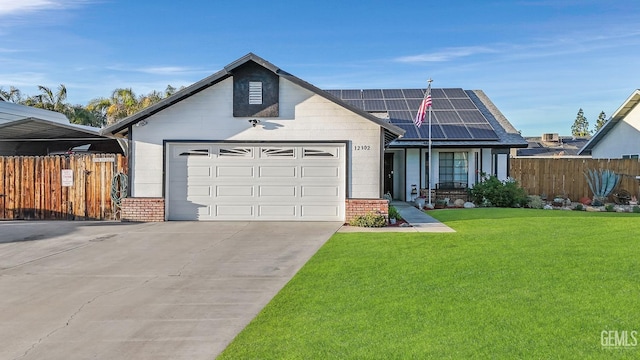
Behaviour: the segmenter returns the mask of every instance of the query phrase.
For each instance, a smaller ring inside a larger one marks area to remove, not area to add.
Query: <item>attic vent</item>
[[[547,142],[559,142],[559,137],[558,133],[544,133],[542,136],[542,141]]]
[[[250,81],[249,84],[249,104],[257,104],[259,105],[263,103],[262,94],[262,82],[258,82]]]

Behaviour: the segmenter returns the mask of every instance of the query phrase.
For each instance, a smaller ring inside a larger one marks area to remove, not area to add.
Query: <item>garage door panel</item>
[[[235,205],[229,204],[231,205],[215,205],[216,211],[215,215],[218,217],[242,217],[239,219],[245,219],[254,215],[254,205]]]
[[[167,161],[167,212],[169,220],[293,220],[344,221],[346,163],[344,157],[344,145],[328,144],[299,145],[285,144],[175,144],[169,143]]]
[[[260,178],[296,178],[296,168],[289,166],[259,166],[259,174]]]
[[[210,197],[212,194],[211,190],[211,186],[205,185],[192,185],[187,187],[187,194],[188,198],[195,197]]]
[[[258,208],[259,216],[263,217],[274,218],[289,218],[297,216],[297,206],[293,205],[259,205]]]
[[[259,186],[259,197],[272,197],[291,198],[295,198],[297,191],[296,192],[297,186],[270,186],[264,185],[266,186]]]
[[[200,220],[211,217],[211,207],[207,205],[201,205],[188,201],[174,201],[170,210],[171,219],[180,220]]]
[[[249,185],[241,186],[243,185],[237,186],[231,186],[228,185],[224,186],[216,186],[216,195],[219,197],[253,197],[254,193],[253,186]]]
[[[320,167],[318,166],[302,166],[302,178],[335,178],[339,177],[339,169],[334,166],[333,167],[325,166]]]
[[[339,196],[340,189],[336,186],[315,186],[309,185],[302,187],[302,197],[335,197]]]
[[[254,168],[251,166],[217,166],[217,170],[216,173],[217,177],[221,178],[225,177],[244,178],[253,178],[254,174]]]
[[[330,217],[339,215],[339,207],[335,205],[301,205],[301,212],[303,217]]]

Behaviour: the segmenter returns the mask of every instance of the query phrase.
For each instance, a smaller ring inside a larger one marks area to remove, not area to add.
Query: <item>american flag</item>
[[[432,101],[430,91],[431,93],[430,88],[426,90],[428,91],[427,95],[423,100],[421,104],[414,120],[415,125],[419,127],[421,126],[424,120],[426,112],[427,112],[428,108],[432,106]]]

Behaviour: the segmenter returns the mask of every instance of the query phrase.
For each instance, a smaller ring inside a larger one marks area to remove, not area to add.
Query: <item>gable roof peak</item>
[[[226,72],[231,73],[235,69],[245,64],[250,61],[252,61],[257,64],[264,67],[269,70],[275,73],[281,72],[281,69],[269,62],[263,58],[251,52],[225,66],[224,69]]]

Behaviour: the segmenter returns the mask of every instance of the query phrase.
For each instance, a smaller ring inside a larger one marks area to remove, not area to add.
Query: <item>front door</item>
[[[393,164],[394,154],[392,153],[385,153],[384,156],[384,194],[390,193],[393,199],[394,198],[393,189],[393,176],[394,162]]]

